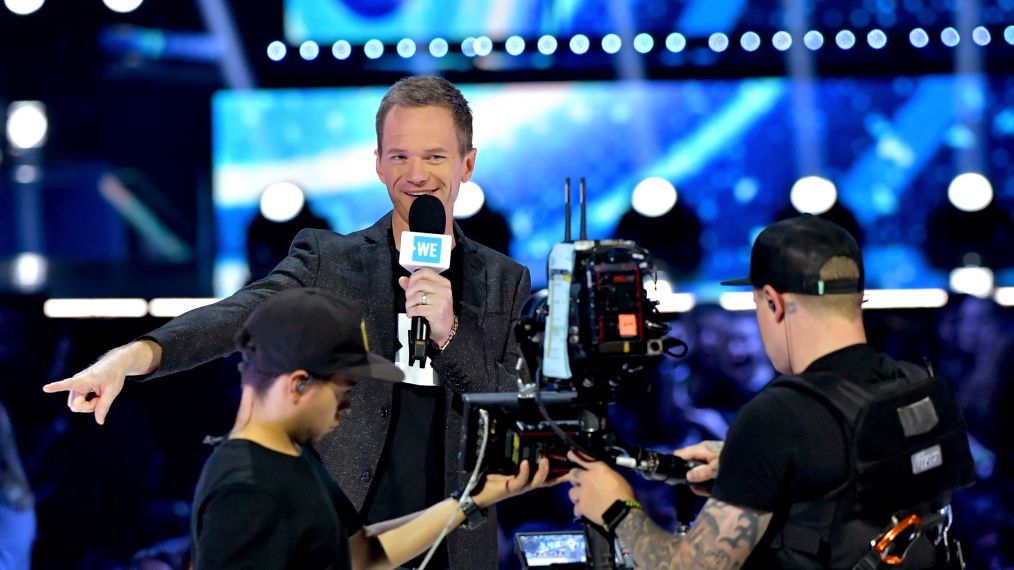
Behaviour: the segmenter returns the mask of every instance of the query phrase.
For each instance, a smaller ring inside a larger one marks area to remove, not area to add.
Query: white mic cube
[[[452,246],[451,236],[444,234],[435,234],[404,231],[401,236],[399,261],[400,265],[409,271],[414,272],[422,268],[430,268],[435,270],[439,273],[449,268]]]

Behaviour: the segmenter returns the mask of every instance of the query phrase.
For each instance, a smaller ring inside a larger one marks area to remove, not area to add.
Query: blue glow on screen
[[[563,178],[588,178],[590,238],[611,237],[621,216],[629,210],[632,189],[644,178],[657,175],[673,182],[679,193],[678,207],[690,208],[702,223],[703,261],[692,276],[676,288],[714,298],[719,280],[746,274],[752,234],[788,205],[789,189],[804,173],[797,172],[792,89],[784,79],[461,85],[474,113],[477,156],[474,181],[485,190],[487,207],[505,216],[514,232],[510,255],[530,268],[535,287],[545,282],[545,259],[552,245],[563,238]],[[835,78],[815,82],[816,132],[806,135],[821,146],[823,175],[838,185],[841,203],[853,212],[862,229],[867,257],[867,285],[872,288],[946,287],[946,272],[930,267],[922,250],[930,213],[946,201],[947,185],[957,173],[948,136],[960,122],[956,93],[969,87],[953,77],[942,75],[894,79]],[[255,214],[260,191],[273,181],[290,180],[303,188],[314,211],[328,219],[336,231],[346,233],[367,227],[390,210],[390,201],[374,170],[375,111],[387,87],[220,92],[214,99],[214,191],[219,247],[215,271],[244,265],[246,226]],[[1001,148],[1010,136],[997,129],[999,139],[983,141],[996,166],[984,173],[996,182],[1010,179],[1012,165]],[[985,99],[1000,107],[1014,108],[1014,96],[1005,95],[1011,78],[980,84]]]

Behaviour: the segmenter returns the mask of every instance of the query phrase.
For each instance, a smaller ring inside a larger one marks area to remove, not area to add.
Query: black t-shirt
[[[425,386],[403,383],[394,386],[391,412],[391,420],[384,452],[377,467],[377,482],[364,503],[363,516],[368,523],[375,523],[395,518],[424,509],[446,498],[444,460],[446,428],[446,411],[445,390],[444,386]],[[398,330],[397,325],[398,313],[405,313],[405,291],[397,282],[398,278],[411,274],[399,265],[399,257],[392,234],[390,241],[395,297],[394,330]],[[452,250],[450,268],[440,274],[451,282],[456,315],[458,314],[463,282],[462,265],[460,247]],[[448,567],[446,548],[442,544],[428,566],[436,570]],[[405,566],[417,566],[422,560],[418,558]],[[399,343],[406,343],[408,339],[399,339]]]
[[[276,452],[248,440],[234,439],[218,445],[206,463],[196,488],[191,521],[191,537],[195,570],[207,568],[294,569],[351,569],[348,537],[363,527],[354,507],[317,459],[304,450],[299,457]]]
[[[838,419],[827,406],[791,388],[769,386],[763,390],[739,412],[729,430],[720,460],[721,468],[711,494],[716,499],[742,507],[776,514],[755,552],[763,547],[780,529],[779,522],[791,504],[818,499],[843,483],[847,479],[848,459],[847,442]],[[834,371],[853,378],[864,379],[874,375],[879,355],[866,344],[858,344],[833,352],[815,361],[801,376],[820,371]]]

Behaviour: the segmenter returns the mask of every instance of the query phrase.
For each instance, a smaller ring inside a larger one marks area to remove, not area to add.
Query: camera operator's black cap
[[[862,254],[856,241],[850,233],[837,224],[809,214],[772,223],[759,234],[752,248],[749,277],[721,282],[722,285],[751,285],[755,290],[770,284],[777,292],[816,295],[860,293],[864,290],[864,270]],[[820,280],[820,270],[831,257],[846,257],[855,261],[859,271],[859,279]]]
[[[297,288],[280,291],[262,302],[250,315],[236,337],[238,348],[242,353],[244,362],[263,374],[283,374],[298,370],[305,370],[313,377],[326,378],[336,373],[342,373],[351,377],[396,382],[403,380],[403,373],[390,361],[369,352],[365,324],[359,311],[332,293],[315,289]]]

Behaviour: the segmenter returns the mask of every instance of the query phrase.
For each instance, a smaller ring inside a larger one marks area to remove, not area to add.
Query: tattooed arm
[[[633,558],[639,567],[657,569],[689,569],[732,570],[741,567],[767,528],[772,514],[734,506],[712,498],[707,501],[690,532],[684,536],[677,536],[655,525],[642,509],[633,509],[618,526],[616,533],[623,544],[630,549]]]

